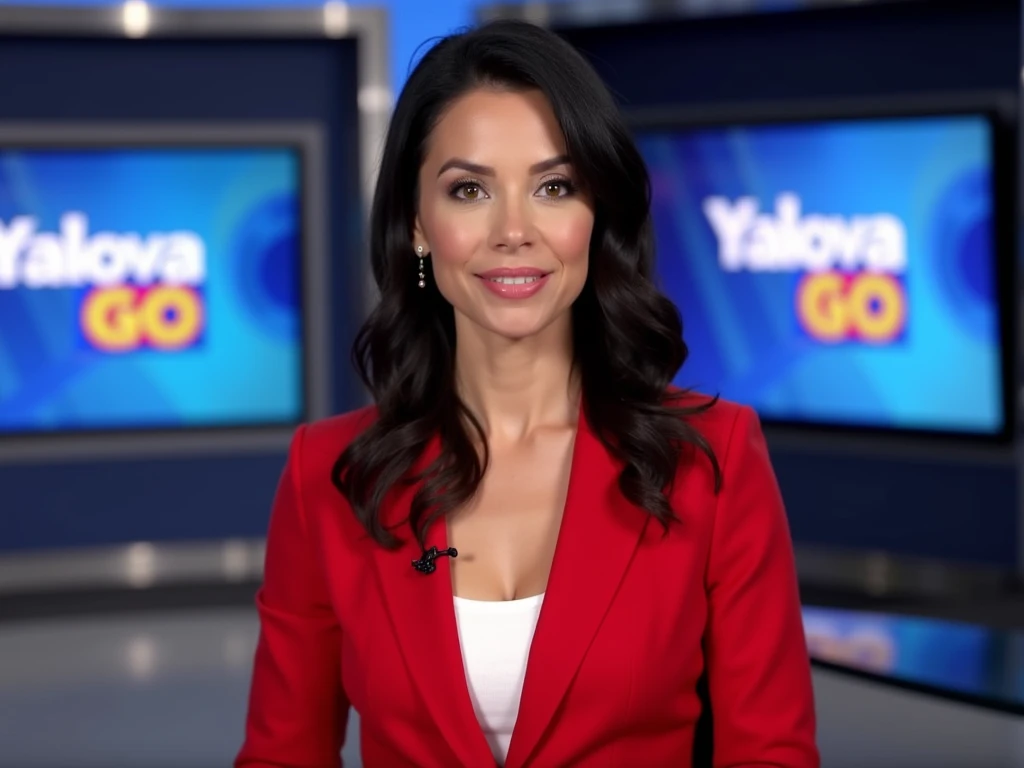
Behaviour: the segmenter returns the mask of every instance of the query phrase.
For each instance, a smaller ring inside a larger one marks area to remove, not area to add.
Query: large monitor
[[[8,456],[99,442],[116,449],[127,438],[147,437],[153,447],[173,445],[172,434],[203,434],[202,444],[230,433],[242,448],[257,435],[288,435],[297,423],[325,414],[324,241],[319,173],[322,162],[319,131],[310,126],[63,126],[59,128],[0,127],[0,449]]]
[[[934,104],[799,106],[762,111],[737,109],[720,116],[667,113],[634,116],[635,136],[650,168],[660,281],[680,310],[691,355],[675,383],[754,405],[765,422],[803,427],[895,431],[1005,442],[1012,433],[1014,268],[1012,132],[996,98]]]

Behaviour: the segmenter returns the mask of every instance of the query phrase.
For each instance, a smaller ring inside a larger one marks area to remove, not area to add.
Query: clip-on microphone
[[[435,561],[438,557],[443,556],[457,557],[458,554],[456,549],[452,547],[445,550],[440,550],[436,546],[424,551],[420,559],[411,561],[413,566],[417,571],[426,574],[433,573],[436,569],[436,565]]]

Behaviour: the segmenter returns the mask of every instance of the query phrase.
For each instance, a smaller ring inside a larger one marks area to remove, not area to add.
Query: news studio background
[[[139,766],[227,765],[240,742],[256,627],[254,609],[271,497],[295,425],[367,402],[347,360],[352,337],[371,301],[364,243],[367,205],[391,103],[424,39],[500,15],[527,18],[559,31],[591,60],[619,98],[651,173],[659,281],[681,310],[692,355],[675,383],[751,404],[764,424],[797,548],[808,645],[814,662],[821,747],[825,766],[1024,766],[1024,602],[1019,595],[1024,556],[1018,441],[1021,7],[1007,0],[567,2],[490,5],[462,0],[204,8],[202,2],[152,6],[135,0],[124,5],[0,5],[0,72],[0,124],[0,766]],[[352,717],[344,756],[358,766],[358,717]]]

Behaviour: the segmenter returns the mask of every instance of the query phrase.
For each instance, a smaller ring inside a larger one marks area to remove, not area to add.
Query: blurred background
[[[692,355],[676,382],[751,404],[763,418],[796,544],[825,766],[1024,766],[1024,523],[1021,490],[1020,114],[1022,22],[1020,0],[607,0],[494,4],[463,0],[297,3],[245,1],[52,5],[21,2],[0,8],[0,767],[182,768],[229,765],[240,744],[257,623],[253,606],[272,496],[295,425],[367,402],[348,362],[348,347],[373,297],[366,268],[365,221],[382,136],[394,99],[424,42],[482,20],[518,16],[553,28],[584,52],[619,99],[651,170],[660,280],[682,312]],[[357,735],[351,727],[345,765],[359,766]]]

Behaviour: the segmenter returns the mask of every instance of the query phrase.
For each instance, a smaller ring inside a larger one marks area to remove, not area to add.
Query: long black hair
[[[574,171],[593,201],[595,213],[587,281],[572,309],[575,368],[582,388],[585,417],[605,446],[624,464],[618,483],[624,496],[666,526],[676,518],[665,496],[685,450],[703,452],[712,464],[717,490],[722,475],[710,446],[688,419],[715,401],[695,401],[667,388],[687,357],[679,312],[652,282],[653,243],[648,172],[610,94],[584,58],[556,34],[524,22],[500,21],[442,39],[418,62],[398,100],[386,139],[371,215],[370,244],[372,271],[381,297],[356,339],[352,360],[377,404],[377,419],[340,454],[331,477],[371,537],[388,548],[401,543],[380,517],[387,494],[403,484],[424,481],[413,500],[408,521],[421,546],[430,523],[466,504],[475,493],[489,461],[483,431],[455,390],[455,315],[432,281],[428,258],[425,290],[420,288],[412,239],[417,206],[418,177],[429,135],[453,101],[477,87],[540,91],[547,97],[559,122]],[[440,439],[440,456],[419,472],[416,465],[433,438]]]

